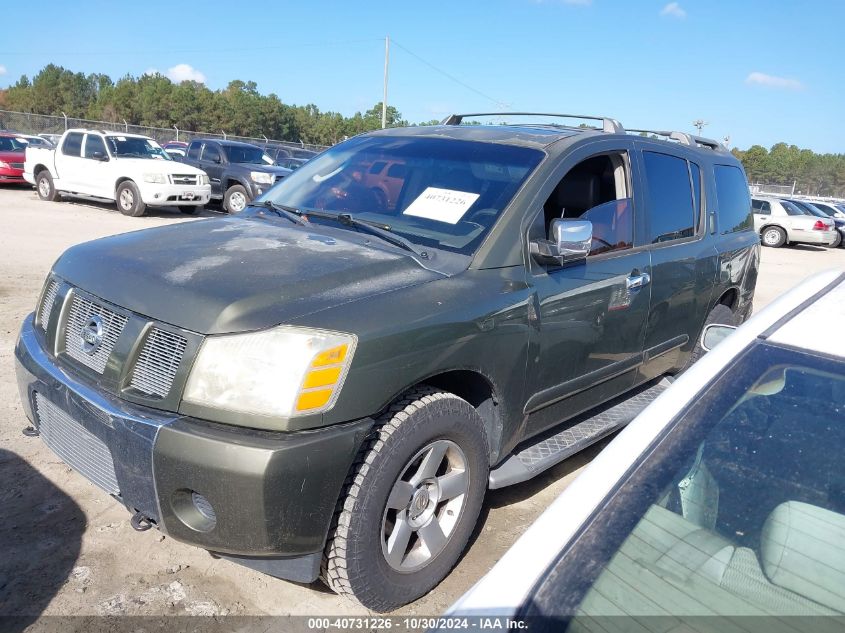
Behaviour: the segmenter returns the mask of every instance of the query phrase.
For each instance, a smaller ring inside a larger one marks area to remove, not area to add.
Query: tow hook
[[[40,435],[40,431],[36,428],[31,425],[22,429],[22,435],[29,437],[37,437]]]
[[[133,514],[130,520],[130,524],[133,529],[140,532],[146,531],[153,527],[153,523],[151,519],[140,511]]]

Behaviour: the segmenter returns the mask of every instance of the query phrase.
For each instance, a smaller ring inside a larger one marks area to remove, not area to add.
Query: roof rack
[[[710,139],[679,131],[669,131],[638,129],[628,129],[627,132],[632,133],[639,133],[652,134],[667,137],[682,144],[694,147],[698,146],[707,147],[716,151],[726,151],[727,148],[721,143],[715,140]]]
[[[490,113],[451,114],[442,121],[441,125],[460,125],[464,118],[487,116],[540,116],[579,119],[602,121],[602,131],[609,133],[625,134],[625,129],[617,120],[607,117],[587,115],[549,113],[520,112],[494,112]]]

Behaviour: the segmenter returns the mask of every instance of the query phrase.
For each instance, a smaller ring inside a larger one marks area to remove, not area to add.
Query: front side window
[[[761,344],[747,352],[672,425],[657,447],[602,507],[580,542],[564,557],[536,597],[544,610],[559,610],[578,619],[615,615],[829,615],[845,613],[845,445],[845,362]]]
[[[753,222],[749,200],[750,196],[747,181],[741,170],[736,166],[714,165],[714,172],[718,207],[719,227],[722,234],[744,230],[752,228]]]
[[[647,211],[650,243],[659,243],[693,236],[696,224],[690,170],[686,159],[645,150],[642,154],[644,161],[648,202]]]
[[[202,159],[209,162],[218,163],[221,161],[221,155],[219,150],[217,146],[212,144],[206,144],[203,149],[202,155]]]
[[[85,143],[84,158],[93,158],[95,153],[99,153],[103,156],[108,156],[102,137],[98,135],[92,134],[88,134]]]
[[[474,252],[527,177],[545,156],[541,151],[523,147],[460,140],[414,137],[358,137],[335,146],[304,164],[265,195],[266,199],[303,210],[318,210],[348,214],[354,218],[388,225],[392,231],[418,245],[468,255]],[[369,173],[370,167],[378,161],[402,166],[402,175],[387,179]],[[310,220],[332,222],[312,216]]]
[[[74,132],[75,133],[70,133],[66,136],[62,146],[62,153],[67,156],[80,157],[82,146],[83,134]]]

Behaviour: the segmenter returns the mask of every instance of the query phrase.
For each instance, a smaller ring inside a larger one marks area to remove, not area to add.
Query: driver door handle
[[[650,283],[650,275],[646,273],[639,274],[633,274],[626,278],[626,286],[628,290],[634,290],[642,288]]]

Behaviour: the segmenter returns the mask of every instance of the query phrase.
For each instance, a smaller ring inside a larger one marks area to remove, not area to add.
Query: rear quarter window
[[[738,167],[722,165],[714,165],[714,173],[718,205],[719,231],[723,234],[750,229],[753,225],[750,194],[747,182],[743,173]],[[762,204],[760,210],[763,211]]]

